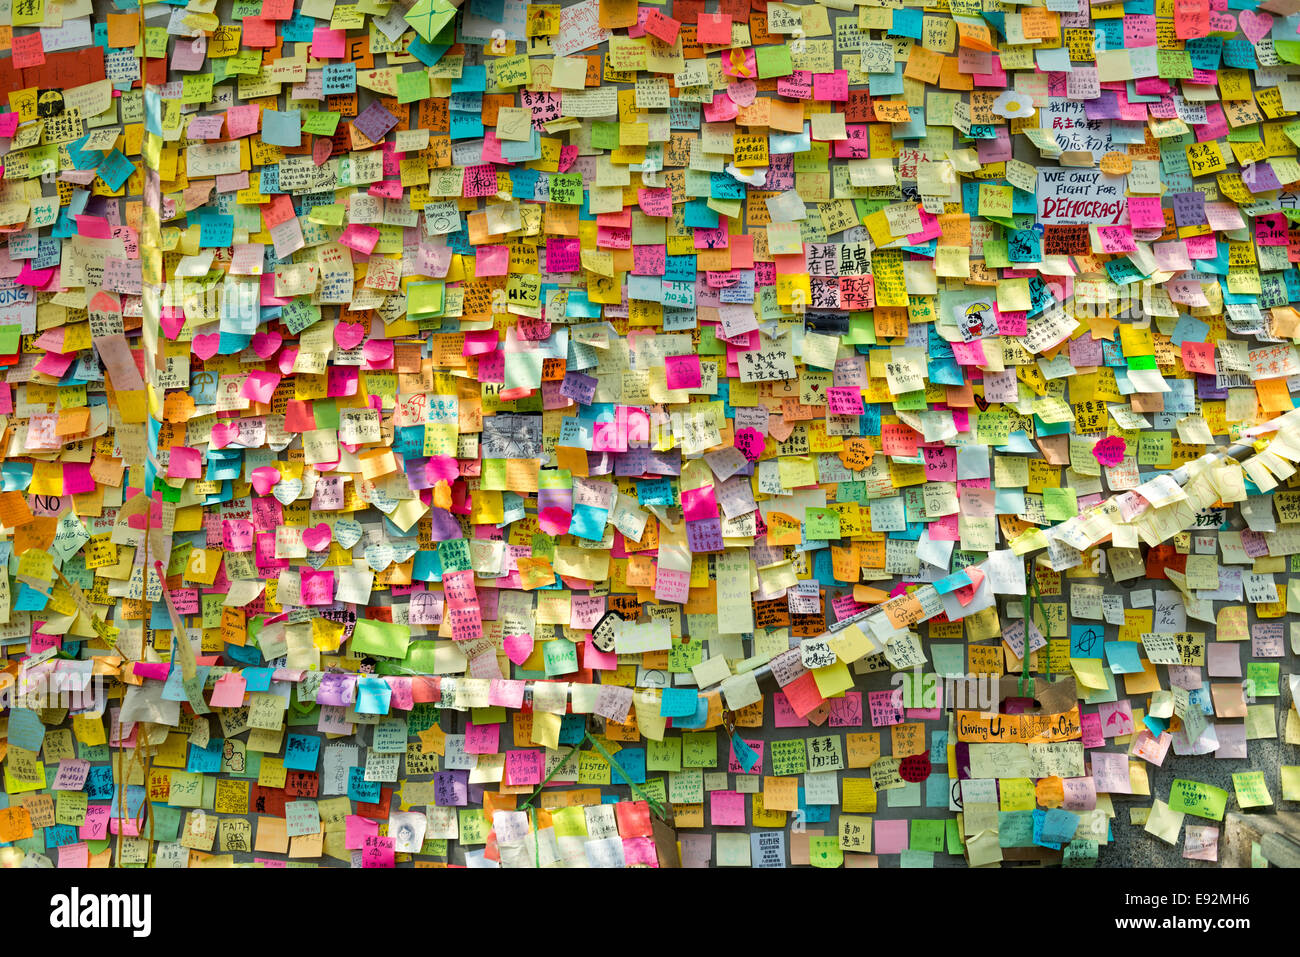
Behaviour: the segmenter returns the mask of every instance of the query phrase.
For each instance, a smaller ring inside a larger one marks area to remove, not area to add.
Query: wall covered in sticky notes
[[[1298,319],[1300,17],[1273,1],[903,5],[712,0],[348,4],[224,1],[109,13],[81,4],[14,3],[1,43],[0,417],[0,646],[4,653],[0,865],[193,867],[235,865],[574,867],[1214,866],[1228,813],[1295,807],[1300,794],[1296,676],[1300,483]]]

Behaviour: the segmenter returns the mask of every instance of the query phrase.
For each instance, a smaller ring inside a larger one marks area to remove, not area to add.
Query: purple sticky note
[[[353,126],[372,142],[380,142],[386,133],[395,127],[398,122],[396,118],[377,102],[372,104],[353,120]]]

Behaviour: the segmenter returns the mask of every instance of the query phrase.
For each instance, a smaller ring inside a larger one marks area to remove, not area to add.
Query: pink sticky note
[[[183,447],[173,447],[170,452],[167,475],[170,478],[181,478],[196,479],[201,476],[202,468],[202,454],[198,449]]]
[[[311,45],[311,55],[318,59],[329,58],[333,59],[342,58],[346,55],[346,31],[331,29],[327,27],[316,26],[313,30],[313,37]]]
[[[764,741],[743,739],[749,748],[757,755],[758,759],[749,771],[746,771],[736,757],[734,746],[729,741],[729,773],[759,775],[763,773]]]
[[[874,833],[873,852],[878,855],[883,854],[899,854],[908,847],[909,822],[905,820],[878,820],[874,821]]]
[[[710,802],[710,822],[712,826],[744,826],[746,822],[745,815],[745,795],[736,791],[714,791],[709,794]]]
[[[502,245],[482,245],[475,248],[475,276],[507,276],[510,271],[510,250],[508,246]]]
[[[379,232],[377,228],[354,223],[347,226],[338,242],[368,256],[373,250],[379,239]]]
[[[228,134],[233,138],[246,136],[257,131],[260,117],[260,105],[241,105],[228,108],[226,112],[226,126]]]
[[[89,852],[88,845],[84,842],[60,846],[58,857],[58,868],[75,868],[80,869],[89,867]]]
[[[260,404],[266,404],[270,403],[275,390],[282,378],[279,373],[261,370],[256,370],[249,373],[240,393],[241,397]]]
[[[689,521],[706,520],[720,517],[714,488],[710,485],[699,489],[687,490],[682,490],[681,494],[684,518]]]
[[[784,692],[775,692],[773,696],[773,708],[774,726],[778,728],[791,727],[809,727],[809,720],[795,712]]]
[[[1085,748],[1104,747],[1105,741],[1101,726],[1101,719],[1098,713],[1086,713],[1081,715],[1080,721],[1082,734],[1082,742]]]
[[[240,674],[230,673],[218,678],[209,702],[211,707],[237,708],[242,706],[246,685],[245,679]]]
[[[351,850],[358,850],[362,848],[366,838],[378,835],[379,821],[354,815],[346,815],[345,820],[345,848]]]
[[[670,356],[666,358],[666,380],[668,389],[691,389],[700,387],[702,383],[701,363],[698,355],[693,354],[682,356]]]
[[[471,721],[466,723],[466,729],[464,747],[467,754],[495,754],[499,749],[500,724],[476,724]]]
[[[838,70],[830,73],[820,74],[814,72],[813,81],[814,99],[821,101],[846,101],[848,97],[848,74],[846,70]]]
[[[672,217],[672,191],[668,188],[639,188],[637,192],[638,204],[643,212],[647,215],[659,217]]]

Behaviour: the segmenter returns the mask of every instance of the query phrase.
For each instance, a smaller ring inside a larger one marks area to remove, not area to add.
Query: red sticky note
[[[731,41],[731,30],[732,18],[730,14],[716,14],[700,13],[698,21],[697,36],[699,43],[714,45],[718,44],[729,45]]]
[[[39,32],[26,35],[13,37],[11,47],[13,64],[18,67],[23,68],[43,65],[46,61],[42,40]]]

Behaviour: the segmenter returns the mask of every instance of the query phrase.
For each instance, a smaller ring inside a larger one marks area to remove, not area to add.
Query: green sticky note
[[[717,737],[715,731],[710,730],[699,732],[683,732],[682,736],[683,744],[683,767],[690,768],[712,768],[717,766]]]
[[[341,115],[335,112],[315,110],[302,110],[301,114],[302,122],[302,131],[313,135],[332,136],[335,132],[340,121]]]
[[[432,674],[437,672],[437,657],[433,642],[422,642],[409,646],[402,666],[411,672],[419,674]]]
[[[1094,841],[1082,839],[1072,841],[1064,848],[1063,867],[1093,867],[1096,863],[1099,845]]]
[[[1222,820],[1226,806],[1228,796],[1227,791],[1201,782],[1183,779],[1175,779],[1172,783],[1168,805],[1172,810],[1214,820]]]
[[[810,507],[805,510],[805,537],[810,540],[838,540],[840,536],[840,520],[839,513],[834,509]]]
[[[456,10],[447,0],[419,0],[403,16],[426,42],[432,42],[446,24],[455,16]]]
[[[945,823],[947,839],[947,845],[949,853],[955,855],[959,855],[962,853],[963,843],[961,836],[961,832],[956,818],[948,818]]]
[[[445,300],[445,289],[443,281],[433,282],[412,283],[407,287],[408,303],[408,315],[412,316],[423,315],[438,315],[443,311]]]
[[[0,354],[7,355],[13,355],[18,353],[20,346],[21,325],[13,325],[0,325]]]
[[[313,402],[313,412],[316,429],[338,429],[340,419],[336,399],[318,399]]]
[[[484,812],[481,808],[463,808],[458,811],[459,829],[459,842],[464,845],[477,845],[486,844],[490,827]]]
[[[212,92],[214,79],[213,74],[187,74],[182,79],[182,93],[181,102],[185,104],[208,103],[212,98]]]
[[[559,638],[543,643],[543,658],[547,677],[569,674],[578,671],[578,663],[575,643],[564,638]]]
[[[494,724],[503,724],[506,720],[507,716],[505,706],[489,706],[471,708],[472,720],[475,725]]]
[[[612,122],[593,121],[591,125],[591,146],[596,149],[610,150],[617,149],[619,145],[619,130],[618,123]]]
[[[1068,488],[1043,488],[1043,502],[1045,517],[1050,521],[1064,521],[1078,514],[1076,490]]]
[[[438,543],[439,562],[445,572],[454,572],[468,570],[472,567],[468,542],[464,539],[452,539]]]
[[[680,772],[682,752],[680,737],[670,737],[661,741],[647,740],[646,767],[647,771],[659,771]]]
[[[572,174],[552,174],[549,178],[549,202],[570,205],[581,205],[583,198],[583,182],[581,173]]]
[[[788,739],[769,742],[772,764],[772,775],[778,777],[804,774],[807,770],[807,753],[802,739]]]
[[[839,845],[838,835],[830,836],[809,836],[809,850],[812,866],[822,868],[840,868],[843,864],[843,852]]]
[[[947,824],[944,819],[913,819],[910,825],[909,848],[914,851],[923,851],[938,852],[943,850],[944,846]]]
[[[1280,664],[1276,662],[1249,662],[1247,666],[1246,679],[1248,696],[1255,698],[1280,696]]]
[[[346,210],[344,204],[324,204],[311,208],[309,215],[310,221],[321,225],[334,226],[342,225]]]
[[[765,44],[754,48],[758,79],[787,76],[793,73],[793,67],[789,47],[785,44]]]
[[[1270,806],[1274,803],[1268,790],[1263,771],[1256,771],[1237,772],[1232,775],[1234,788],[1238,803],[1243,808]]]
[[[408,649],[411,629],[405,625],[367,619],[357,619],[350,645],[351,653],[359,655],[376,655],[395,658],[405,658]]]
[[[422,69],[398,74],[396,83],[398,100],[399,104],[404,104],[428,98],[430,93],[430,87],[427,69]]]
[[[903,849],[900,854],[899,868],[932,868],[934,864],[934,851],[920,851],[912,849]]]

